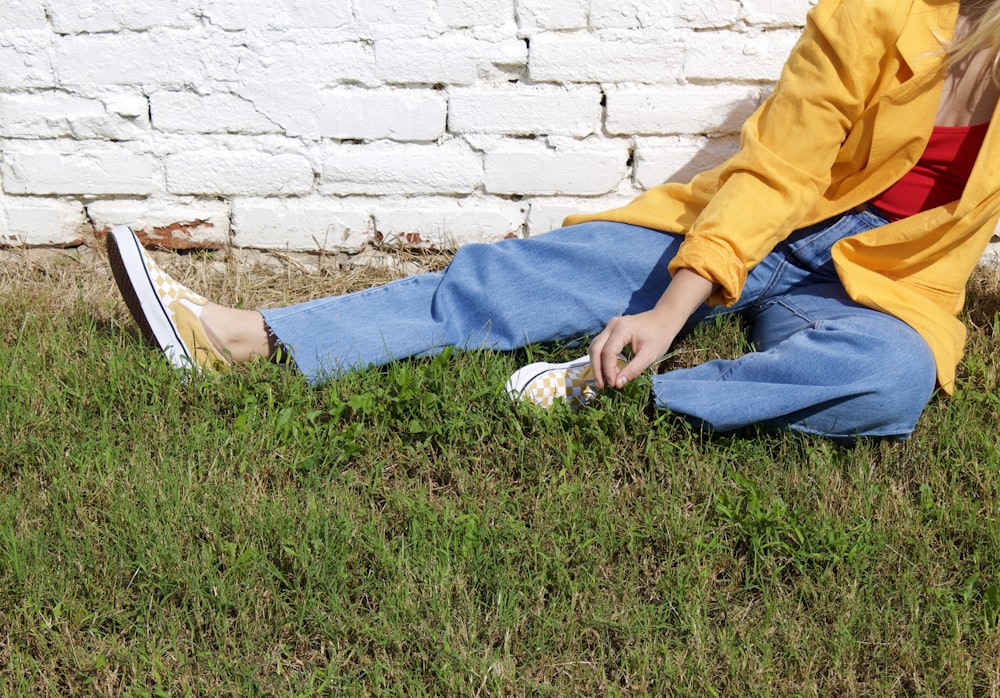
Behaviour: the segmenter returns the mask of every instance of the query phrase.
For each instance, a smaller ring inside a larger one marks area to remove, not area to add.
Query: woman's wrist
[[[686,323],[691,314],[707,301],[716,288],[716,284],[690,269],[682,268],[676,272],[653,310],[658,319],[679,324],[677,330]]]

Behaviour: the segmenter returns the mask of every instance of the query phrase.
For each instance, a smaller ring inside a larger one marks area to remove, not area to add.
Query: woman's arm
[[[653,310],[612,320],[591,344],[590,354],[598,387],[619,387],[634,379],[666,352],[695,309],[705,302],[729,305],[737,300],[749,270],[762,260],[805,216],[830,184],[833,165],[843,142],[861,116],[880,76],[881,61],[890,49],[908,12],[908,4],[885,0],[821,0],[808,16],[806,27],[786,63],[774,92],[743,126],[740,150],[722,165],[691,183],[689,195],[693,198],[712,190],[669,266],[674,278]],[[623,211],[640,208],[641,223],[655,227],[657,205],[664,203],[667,208],[685,193],[668,184],[647,192]],[[625,368],[618,370],[616,356],[628,345],[634,354]]]
[[[592,340],[589,352],[598,389],[608,386],[620,388],[643,373],[652,363],[664,355],[693,312],[705,302],[714,289],[714,284],[688,269],[679,269],[658,302],[651,310],[638,314],[613,318],[602,332]],[[629,345],[632,350],[632,358],[622,370],[618,369],[617,356]]]
[[[813,208],[832,182],[832,169],[842,145],[875,95],[875,86],[883,77],[882,66],[906,17],[909,3],[883,0],[821,0],[807,15],[806,27],[785,63],[773,93],[742,127],[740,149],[713,173],[716,188],[685,235],[685,240],[670,266],[672,273],[681,268],[689,268],[720,285],[709,303],[729,305],[737,300],[748,272],[793,231]]]

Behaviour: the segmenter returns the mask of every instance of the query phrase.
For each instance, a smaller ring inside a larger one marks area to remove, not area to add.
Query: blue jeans
[[[654,306],[671,278],[666,269],[683,238],[627,224],[596,222],[561,229],[532,238],[463,246],[445,271],[418,275],[363,291],[262,311],[266,323],[309,381],[318,382],[349,370],[408,357],[437,354],[444,348],[511,350],[536,342],[578,342],[601,331],[612,316],[641,312]],[[910,433],[935,388],[935,364],[925,341],[902,321],[849,300],[836,275],[829,254],[835,241],[885,223],[876,213],[864,209],[794,233],[750,272],[743,294],[733,308],[704,307],[694,314],[689,327],[723,314],[742,313],[749,321],[756,350],[736,360],[717,360],[653,377],[656,406],[683,414],[723,432],[754,424],[841,437],[876,436],[903,438]]]

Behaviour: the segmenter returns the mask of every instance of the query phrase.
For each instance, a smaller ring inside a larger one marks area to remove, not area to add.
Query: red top
[[[873,205],[885,213],[893,221],[960,199],[986,134],[989,122],[977,125],[958,127],[934,126],[927,147],[917,164],[893,186],[871,201]]]

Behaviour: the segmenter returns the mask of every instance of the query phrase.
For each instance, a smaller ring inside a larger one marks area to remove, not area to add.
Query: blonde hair
[[[960,36],[955,38],[947,49],[949,66],[957,64],[978,50],[988,50],[993,53],[991,75],[993,82],[1000,84],[1000,0],[960,0],[960,12],[969,18],[968,29]]]

